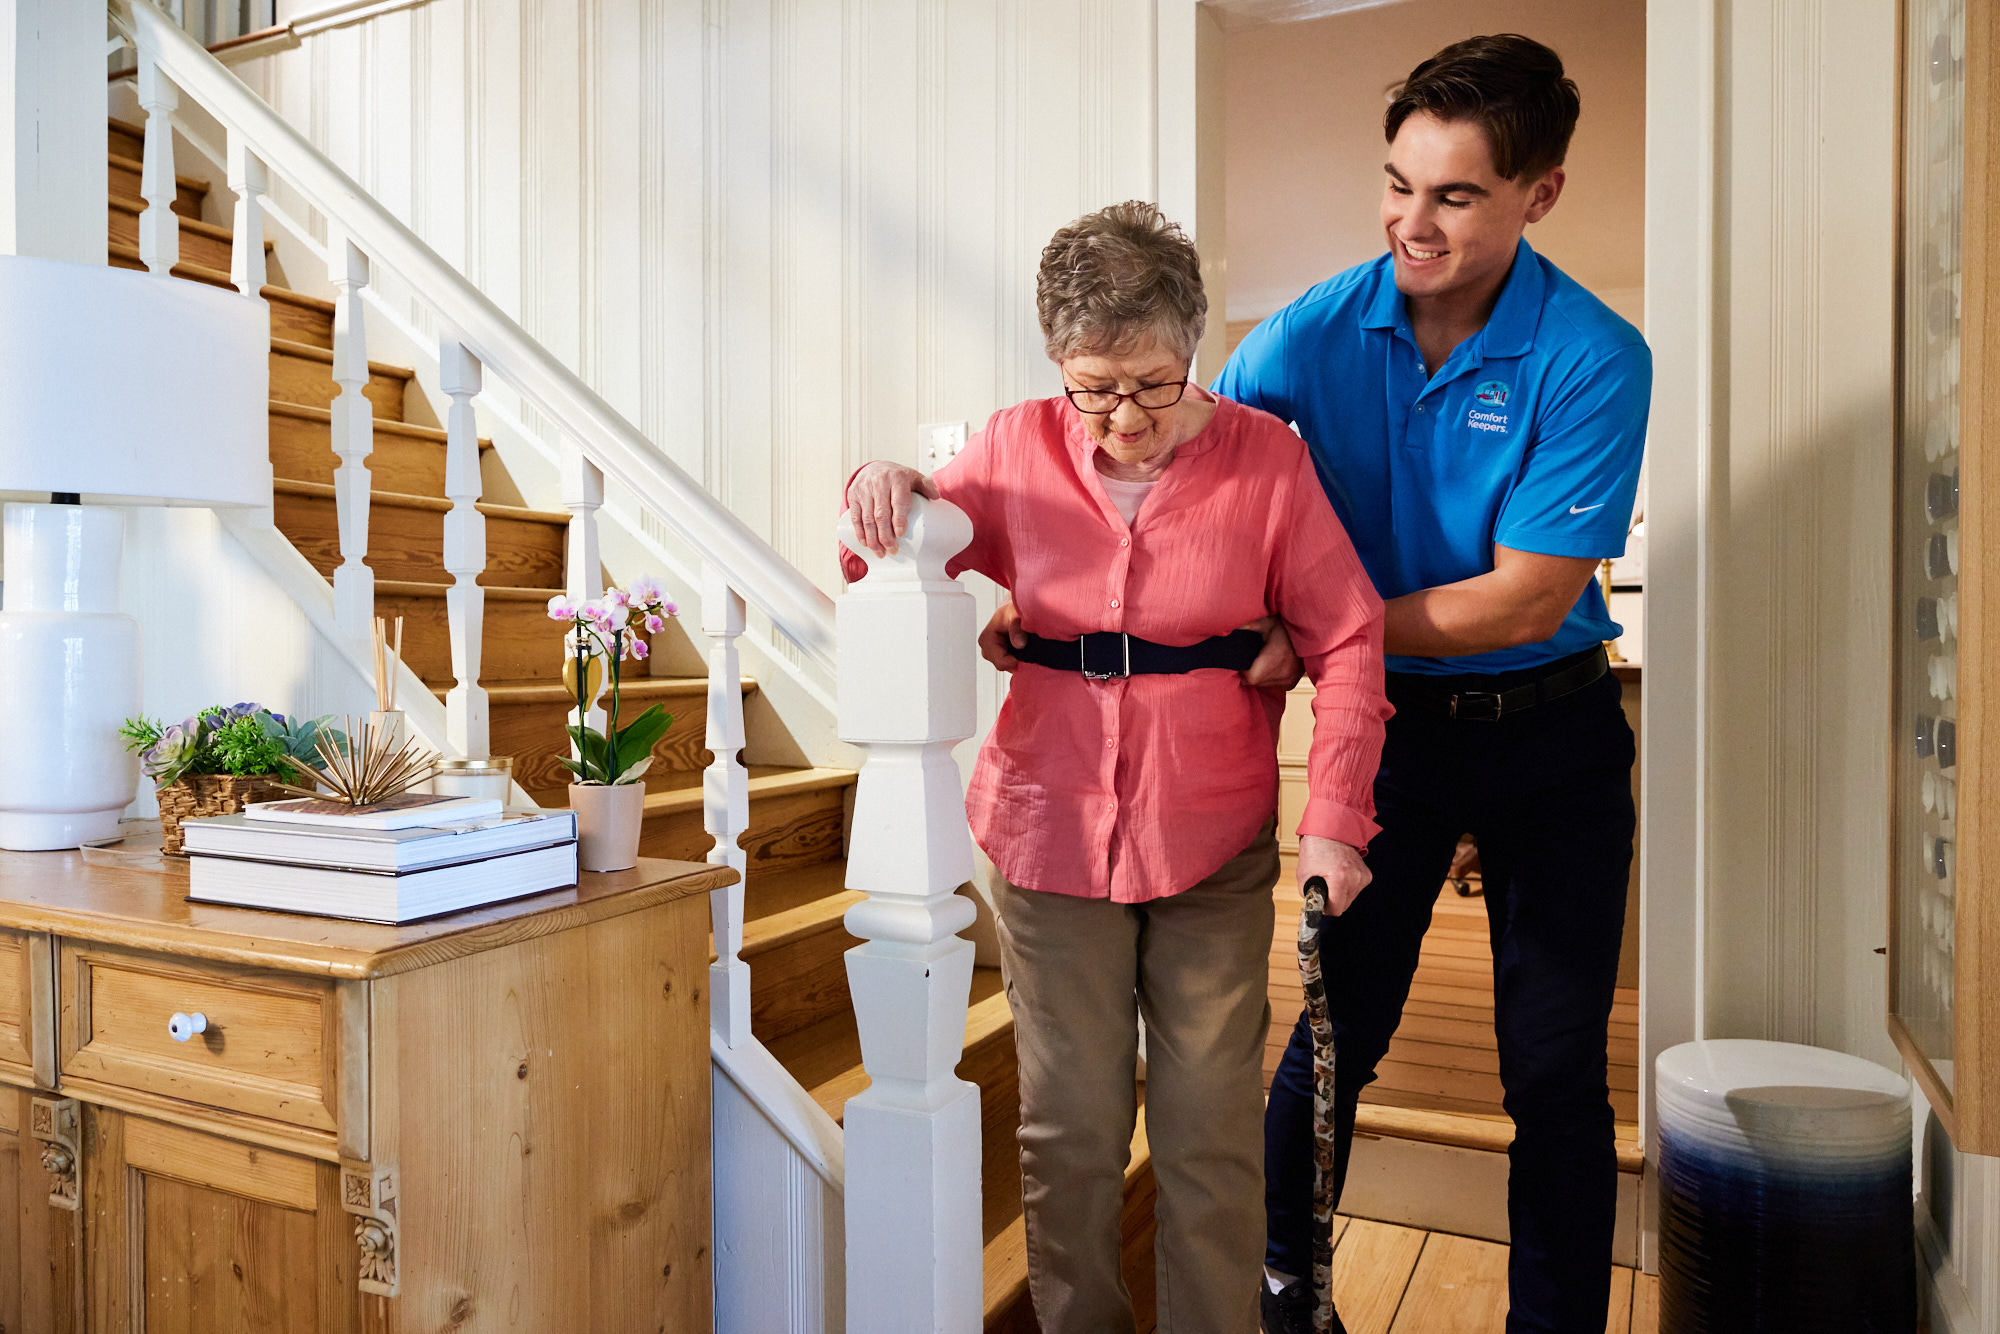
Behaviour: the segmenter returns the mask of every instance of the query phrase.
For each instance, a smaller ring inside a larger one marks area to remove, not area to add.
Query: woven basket
[[[275,774],[242,776],[223,774],[189,775],[156,789],[163,835],[163,853],[180,856],[183,846],[181,822],[186,819],[239,813],[247,803],[281,799],[288,795],[278,786],[279,776]]]

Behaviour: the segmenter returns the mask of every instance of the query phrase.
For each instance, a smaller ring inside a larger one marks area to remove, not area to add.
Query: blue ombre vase
[[[1870,1061],[1814,1047],[1752,1040],[1715,1040],[1682,1044],[1662,1053],[1656,1062],[1660,1195],[1660,1334],[1911,1334],[1916,1322],[1909,1087],[1905,1080]]]

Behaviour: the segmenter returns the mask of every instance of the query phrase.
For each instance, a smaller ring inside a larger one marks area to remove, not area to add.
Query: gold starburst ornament
[[[441,757],[411,738],[398,745],[390,729],[376,727],[365,719],[347,718],[344,734],[322,728],[316,746],[322,766],[311,776],[338,801],[353,807],[367,806],[398,796],[436,774]],[[280,785],[299,796],[322,798],[326,793],[302,787]]]

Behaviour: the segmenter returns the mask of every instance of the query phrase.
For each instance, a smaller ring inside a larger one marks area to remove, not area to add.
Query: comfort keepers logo
[[[1504,381],[1490,380],[1477,385],[1472,395],[1473,403],[1467,413],[1466,424],[1473,430],[1505,434],[1509,423],[1509,415],[1496,409],[1504,409],[1510,396],[1510,388]]]

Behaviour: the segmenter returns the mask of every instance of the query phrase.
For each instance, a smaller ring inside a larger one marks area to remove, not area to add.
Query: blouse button
[[[1111,599],[1109,604],[1111,608],[1115,609],[1119,608],[1121,604],[1119,599],[1114,598]]]
[[[1120,544],[1121,548],[1130,546],[1130,541],[1129,536],[1125,538],[1121,538]]]

